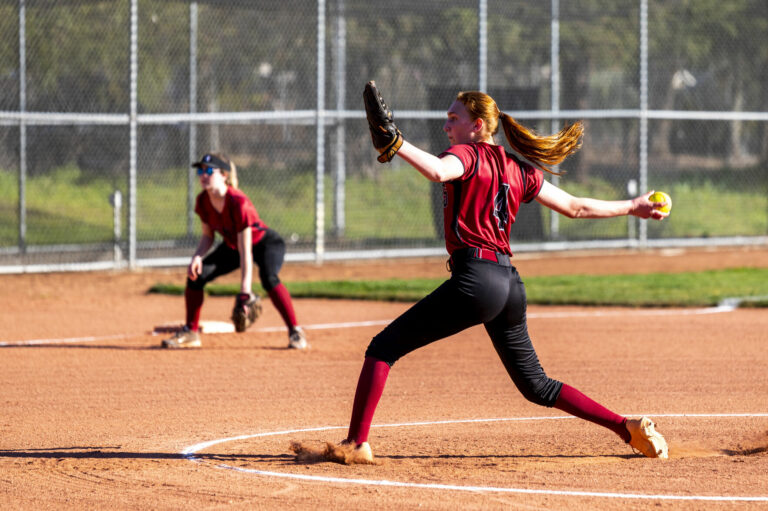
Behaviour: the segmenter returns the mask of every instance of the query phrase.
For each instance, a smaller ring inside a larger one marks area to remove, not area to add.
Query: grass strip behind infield
[[[742,268],[697,272],[618,275],[571,275],[530,277],[525,279],[528,304],[559,305],[655,307],[683,307],[714,306],[726,298],[758,297],[741,305],[753,307],[768,307],[768,269]],[[443,279],[389,279],[379,280],[293,282],[285,283],[294,298],[324,298],[415,302],[439,286]],[[233,295],[240,291],[237,285],[221,285],[213,283],[206,287],[207,293],[214,296]],[[183,284],[156,284],[148,292],[183,295]],[[266,294],[259,286],[254,286],[254,291],[262,295]]]

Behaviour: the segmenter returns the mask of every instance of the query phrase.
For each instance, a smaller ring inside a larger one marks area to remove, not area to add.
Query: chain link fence
[[[566,122],[583,118],[587,129],[582,150],[562,164],[563,176],[548,178],[571,193],[619,200],[652,188],[667,191],[675,201],[672,216],[662,223],[627,218],[570,221],[532,203],[523,207],[512,232],[514,251],[611,247],[759,244],[768,243],[768,4],[763,0],[453,0],[371,2],[360,0],[198,0],[0,0],[0,26],[5,42],[0,49],[0,145],[0,272],[186,264],[199,238],[199,223],[191,209],[200,186],[189,164],[207,151],[222,151],[237,163],[241,188],[250,196],[265,222],[287,240],[289,261],[442,254],[442,190],[398,160],[386,165],[376,163],[360,98],[365,81],[375,78],[408,141],[437,154],[448,145],[442,129],[445,112],[459,90],[484,89],[510,114],[543,134],[557,130]]]

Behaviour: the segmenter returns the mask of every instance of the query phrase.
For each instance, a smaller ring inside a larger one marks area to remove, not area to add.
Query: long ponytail
[[[500,117],[505,135],[511,147],[521,155],[544,170],[553,174],[559,174],[548,167],[560,164],[568,156],[578,150],[581,146],[581,140],[584,130],[583,123],[579,121],[566,126],[558,133],[546,136],[541,136],[520,124],[508,114],[501,112]]]
[[[230,170],[226,178],[226,181],[228,185],[235,189],[238,189],[238,183],[239,185],[236,166],[234,162],[230,160],[229,165],[230,163]]]
[[[552,174],[560,174],[549,167],[558,165],[568,156],[580,148],[584,128],[582,122],[578,121],[565,127],[558,133],[546,136],[538,135],[533,131],[520,124],[513,118],[507,114],[500,111],[495,101],[487,94],[477,91],[459,92],[457,98],[465,107],[473,120],[481,117],[484,122],[484,128],[490,136],[497,134],[500,123],[503,127],[505,135],[512,149],[535,165]]]

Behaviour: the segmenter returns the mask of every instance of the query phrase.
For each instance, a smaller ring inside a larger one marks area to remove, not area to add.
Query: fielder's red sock
[[[204,299],[204,290],[197,290],[186,287],[185,292],[186,320],[186,325],[190,330],[197,331],[199,328],[199,323],[201,311]]]
[[[564,383],[562,389],[554,407],[575,416],[605,427],[613,431],[618,435],[627,443],[631,436],[625,426],[626,418],[614,413],[574,388]]]
[[[268,292],[270,299],[281,315],[289,330],[293,331],[297,324],[290,294],[285,286],[281,282],[277,286]]]
[[[355,441],[358,445],[367,441],[372,419],[377,405],[383,392],[390,368],[386,362],[372,357],[366,357],[360,375],[355,395],[352,414],[347,439]]]

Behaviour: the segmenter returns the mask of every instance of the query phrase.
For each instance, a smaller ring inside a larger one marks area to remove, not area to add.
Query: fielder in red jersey
[[[218,212],[208,193],[202,192],[196,197],[195,213],[200,217],[201,221],[209,226],[212,231],[220,233],[227,246],[234,250],[238,250],[237,235],[246,228],[250,228],[252,244],[257,245],[265,235],[267,228],[262,222],[254,206],[246,195],[241,190],[229,187],[224,197],[223,209]]]
[[[237,188],[237,171],[234,163],[222,154],[209,153],[203,156],[199,162],[194,163],[203,189],[196,199],[195,211],[201,221],[202,237],[188,267],[188,276],[185,292],[186,320],[184,327],[171,338],[163,340],[162,346],[166,348],[195,348],[201,346],[199,327],[205,285],[218,277],[241,268],[240,291],[234,308],[256,306],[259,299],[252,291],[253,264],[257,266],[262,286],[281,315],[288,330],[289,348],[302,349],[309,347],[303,330],[297,323],[290,294],[277,275],[284,261],[285,243],[278,233],[265,225],[249,198]],[[233,311],[233,320],[238,331],[244,331],[248,324],[244,323],[245,319],[238,321]],[[217,232],[224,240],[209,254]]]
[[[553,407],[610,429],[624,441],[648,457],[667,457],[667,443],[648,418],[628,419],[611,411],[572,387],[547,376],[540,364],[527,330],[525,287],[510,260],[510,229],[522,204],[533,200],[571,218],[601,218],[629,215],[660,220],[668,216],[654,208],[664,204],[649,201],[650,192],[631,200],[607,201],[573,196],[544,180],[542,170],[560,163],[580,146],[583,127],[579,121],[550,136],[536,135],[499,110],[494,100],[483,92],[461,92],[450,108],[443,128],[452,146],[436,157],[403,140],[397,154],[431,181],[444,183],[444,220],[446,245],[452,275],[449,279],[382,330],[369,344],[357,386],[347,438],[337,447],[322,451],[326,458],[347,463],[372,463],[373,455],[368,439],[372,418],[382,393],[391,367],[399,358],[430,343],[482,323],[511,379],[526,399],[543,406]],[[493,140],[501,125],[511,147],[527,161],[508,153]],[[300,457],[308,448],[297,444],[294,449]]]

